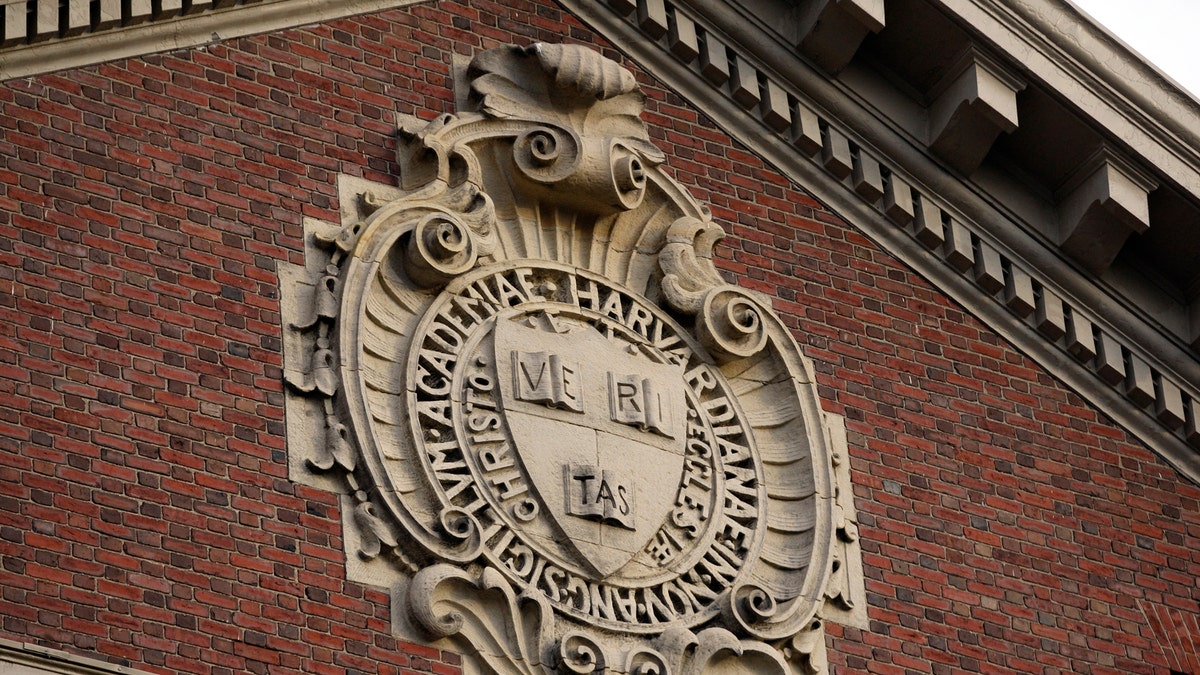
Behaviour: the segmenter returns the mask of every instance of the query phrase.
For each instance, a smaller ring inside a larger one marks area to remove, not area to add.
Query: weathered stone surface
[[[1063,303],[1059,297],[1048,289],[1043,288],[1036,299],[1036,311],[1035,322],[1038,330],[1051,339],[1058,340],[1066,333],[1066,322]]]
[[[1061,248],[1097,275],[1107,270],[1131,234],[1144,232],[1148,229],[1150,220],[1148,194],[1157,187],[1155,182],[1110,149],[1103,148],[1081,165],[1060,191],[1060,220],[1056,239]]]
[[[879,163],[871,156],[864,151],[860,150],[854,154],[854,161],[852,179],[855,191],[869,201],[873,202],[883,197],[883,182]]]
[[[1007,71],[993,59],[972,48],[964,52],[948,70],[932,93],[933,103],[930,109],[930,146],[933,151],[962,173],[969,175],[977,169],[999,135],[1012,132],[1018,125],[1017,95],[1026,85]]]
[[[899,225],[904,226],[911,222],[916,214],[913,199],[913,193],[911,187],[896,175],[890,175],[885,182],[884,205],[884,211],[890,219]]]
[[[597,665],[617,672],[818,673],[826,670],[822,617],[862,626],[865,597],[843,435],[830,436],[810,368],[766,299],[726,283],[712,265],[712,246],[724,234],[705,209],[657,167],[666,159],[650,142],[639,116],[642,98],[629,72],[583,48],[538,45],[482,52],[467,69],[472,111],[428,121],[400,120],[400,189],[341,179],[342,226],[308,222],[308,267],[281,271],[290,330],[285,347],[291,473],[299,480],[342,492],[351,577],[396,588],[397,628],[446,639],[476,668],[501,672],[591,672]],[[842,137],[834,155],[850,171],[850,152]]]
[[[803,5],[801,17],[801,38],[798,48],[828,72],[837,73],[847,65],[867,35],[878,32],[884,27],[885,11],[885,0],[815,0]]]

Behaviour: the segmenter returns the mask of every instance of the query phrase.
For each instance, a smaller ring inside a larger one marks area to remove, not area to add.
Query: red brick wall
[[[276,261],[301,262],[301,217],[337,220],[336,173],[389,181],[394,112],[431,116],[451,110],[450,57],[509,42],[578,40],[618,54],[550,2],[439,4],[0,84],[0,635],[162,672],[456,672],[457,657],[391,638],[387,592],[346,581],[337,498],[286,480]],[[1200,598],[1200,490],[904,266],[731,140],[675,95],[627,61],[648,93],[646,117],[674,175],[712,208],[731,235],[720,248],[722,267],[744,284],[770,293],[817,370],[824,409],[847,417],[872,623],[869,631],[831,627],[829,643],[836,673],[1200,673],[1185,644]]]

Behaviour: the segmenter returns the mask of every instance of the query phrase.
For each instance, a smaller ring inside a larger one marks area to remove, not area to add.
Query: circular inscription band
[[[764,492],[761,467],[748,424],[723,376],[696,341],[656,305],[592,273],[548,262],[533,266],[481,268],[454,281],[434,300],[415,333],[407,364],[411,428],[427,477],[442,501],[441,528],[453,537],[480,536],[483,559],[519,587],[543,594],[556,610],[590,623],[632,632],[660,632],[666,624],[698,625],[718,613],[760,545]]]

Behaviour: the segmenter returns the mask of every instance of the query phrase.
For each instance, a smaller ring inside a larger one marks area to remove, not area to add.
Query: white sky
[[[1200,98],[1200,42],[1197,35],[1197,28],[1200,24],[1200,0],[1070,0],[1194,95]]]

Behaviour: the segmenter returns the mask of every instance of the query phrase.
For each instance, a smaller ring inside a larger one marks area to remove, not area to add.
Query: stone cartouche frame
[[[631,73],[593,51],[577,46],[539,44],[482,51],[469,63],[466,111],[425,121],[405,117],[398,131],[398,187],[341,177],[342,224],[306,220],[306,267],[282,265],[289,459],[293,479],[342,493],[349,578],[392,588],[396,633],[438,642],[464,654],[467,673],[809,673],[827,672],[823,621],[866,627],[866,603],[842,422],[821,410],[810,365],[766,298],[725,281],[712,263],[712,246],[725,234],[708,211],[659,168],[667,159],[650,141],[641,116],[643,99]]]

